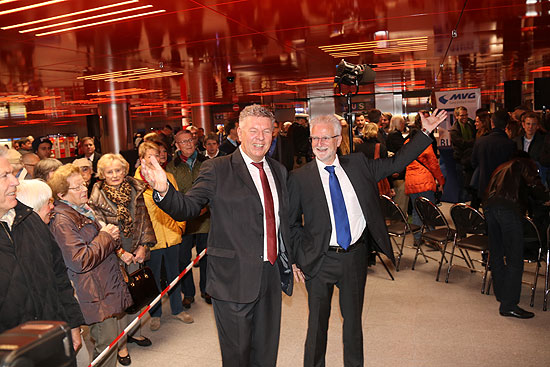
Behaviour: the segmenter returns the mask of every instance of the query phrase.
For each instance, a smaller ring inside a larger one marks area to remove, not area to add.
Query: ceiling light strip
[[[17,1],[21,1],[19,0],[0,0],[0,4],[4,4],[13,2]]]
[[[19,31],[19,33],[27,33],[45,29],[57,27],[61,26],[85,21],[95,19],[106,17],[118,14],[130,12],[144,9],[153,7],[153,5],[146,5],[143,6],[116,11],[108,13],[100,14],[92,16],[67,21],[38,27],[34,28],[27,29]]]
[[[413,43],[420,42],[427,42],[428,36],[412,38],[393,39],[362,42],[345,44],[325,46],[319,46],[319,48],[326,52],[337,50],[346,49],[352,49],[363,46],[364,47],[375,47],[382,43],[400,43],[415,42]]]
[[[167,11],[163,9],[160,10],[139,14],[123,17],[113,19],[104,21],[87,24],[82,25],[53,31],[43,33],[35,34],[35,36],[39,37],[54,34],[75,30],[104,24],[117,22],[119,21],[152,15],[162,13]],[[62,1],[67,1],[65,0],[59,0]]]
[[[157,70],[158,69],[142,68],[139,68],[135,69],[130,69],[121,71],[105,73],[90,75],[85,76],[77,77],[77,79],[86,79],[95,80],[99,79],[110,78],[114,76],[121,76],[125,74],[126,72],[126,75],[133,75],[134,73],[151,72],[156,72]]]
[[[61,15],[47,18],[40,19],[32,21],[8,26],[0,28],[0,29],[5,30],[13,29],[15,28],[19,28],[31,25],[60,19],[84,14],[96,11],[98,11],[114,7],[126,5],[133,3],[139,2],[139,0],[131,0],[99,7],[85,10]]]
[[[0,15],[5,15],[27,10],[45,6],[67,1],[68,0],[52,0],[44,2],[43,2],[17,8],[10,9],[2,11],[0,11]]]

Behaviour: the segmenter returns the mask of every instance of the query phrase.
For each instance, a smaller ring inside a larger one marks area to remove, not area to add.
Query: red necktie
[[[267,251],[267,255],[268,261],[273,265],[275,262],[277,257],[276,242],[276,229],[274,207],[274,202],[268,179],[263,167],[263,162],[257,163],[251,163],[259,169],[264,197],[264,204],[266,225]]]

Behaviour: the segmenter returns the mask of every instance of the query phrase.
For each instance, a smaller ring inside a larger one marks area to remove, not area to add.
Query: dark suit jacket
[[[292,146],[290,142],[286,137],[279,135],[277,138],[275,149],[271,158],[275,159],[286,167],[289,172],[293,169],[294,161],[294,154]]]
[[[541,131],[537,131],[534,136],[529,146],[528,153],[530,157],[534,160],[538,162],[540,161],[540,157],[544,146],[545,136]],[[524,143],[524,136],[522,135],[513,139],[516,144],[518,150],[523,151]]]
[[[234,145],[228,140],[226,139],[220,144],[219,149],[219,150],[227,154],[231,154],[238,148]]]
[[[473,168],[479,167],[478,186],[477,188],[479,197],[482,197],[484,193],[492,173],[499,165],[511,159],[516,150],[516,144],[509,138],[504,130],[495,128],[487,135],[483,136],[475,141],[471,158]]]
[[[316,161],[316,159],[302,167],[291,172],[289,180],[290,210],[290,224],[294,259],[309,280],[318,273],[328,249],[332,230],[329,209],[323,188]],[[394,157],[374,160],[366,158],[364,154],[358,153],[339,157],[339,161],[350,180],[360,203],[363,213],[366,217],[367,225],[363,238],[368,237],[376,247],[394,262],[394,257],[379,203],[377,182],[383,178],[401,171],[423,151],[431,143],[431,139],[421,132],[415,136],[410,143],[405,145]]]
[[[239,149],[230,155],[204,161],[199,174],[192,188],[185,195],[176,191],[171,185],[164,199],[156,204],[177,221],[184,221],[198,216],[202,207],[208,204],[211,212],[211,224],[207,246],[208,261],[206,290],[213,298],[225,301],[241,303],[251,303],[258,297],[262,276],[264,247],[263,242],[264,211],[259,195]],[[281,274],[281,287],[288,295],[292,293],[291,251],[286,251],[291,242],[288,224],[288,194],[286,184],[288,174],[284,167],[270,158],[266,158],[275,180],[279,201],[279,255],[277,260]]]

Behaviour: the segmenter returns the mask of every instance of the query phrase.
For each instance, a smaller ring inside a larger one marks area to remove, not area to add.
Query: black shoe
[[[143,347],[147,347],[152,345],[152,344],[151,340],[146,337],[142,336],[143,339],[138,339],[131,337],[133,336],[128,336],[127,339],[127,343],[136,343],[138,346]]]
[[[131,363],[131,359],[129,353],[127,356],[123,357],[117,354],[117,359],[120,364],[124,366],[129,366]]]
[[[514,317],[522,319],[527,319],[532,318],[536,315],[532,312],[527,311],[519,307],[518,306],[515,310],[509,311],[501,311],[499,312],[501,316],[510,317]]]
[[[194,297],[184,297],[182,304],[185,309],[190,309],[192,303],[194,303]]]
[[[211,296],[207,293],[201,293],[201,297],[204,298],[206,303],[208,304],[212,304]]]

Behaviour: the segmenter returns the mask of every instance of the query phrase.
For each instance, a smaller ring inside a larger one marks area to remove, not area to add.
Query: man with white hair
[[[73,295],[73,289],[67,275],[67,270],[60,250],[47,226],[32,209],[16,200],[16,188],[19,183],[12,172],[12,168],[6,157],[4,152],[0,152],[0,317],[0,333],[27,321],[36,320],[55,320],[67,322],[72,330],[73,346],[76,350],[81,345],[80,326],[85,322],[78,303]]]
[[[367,272],[367,255],[369,248],[377,249],[394,261],[393,253],[380,207],[377,183],[381,179],[401,171],[423,151],[431,142],[429,134],[446,116],[446,111],[437,111],[430,118],[423,118],[423,134],[419,133],[391,159],[367,159],[365,155],[358,153],[338,157],[336,153],[342,141],[340,121],[333,115],[319,116],[310,122],[310,140],[315,159],[304,166],[291,172],[289,180],[290,226],[295,263],[293,268],[296,281],[305,281],[308,297],[309,316],[304,358],[304,366],[324,366],[332,295],[335,284],[339,289],[340,305],[343,323],[344,366],[364,366],[362,312]]]

